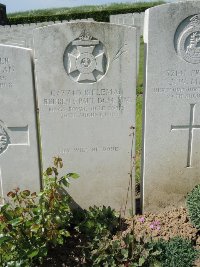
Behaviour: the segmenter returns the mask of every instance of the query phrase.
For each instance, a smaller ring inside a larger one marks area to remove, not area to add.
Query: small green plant
[[[162,267],[161,263],[157,259],[161,252],[156,247],[153,243],[145,242],[143,240],[137,241],[135,240],[133,235],[126,233],[128,234],[116,236],[112,239],[107,235],[98,240],[93,241],[92,246],[90,246],[90,253],[86,254],[86,266],[90,266],[95,267],[103,266],[122,267],[122,266],[129,267],[137,267],[141,266],[146,267]]]
[[[44,175],[44,188],[38,195],[27,190],[21,191],[17,188],[6,195],[12,200],[3,206],[0,211],[0,218],[1,222],[0,227],[0,266],[10,266],[31,267],[35,259],[40,262],[47,254],[49,248],[59,244],[63,244],[65,239],[70,235],[69,229],[70,221],[72,214],[70,207],[71,198],[67,194],[63,194],[64,187],[69,187],[69,178],[78,178],[78,175],[73,173],[69,173],[59,179],[58,174],[58,168],[62,168],[63,164],[61,158],[54,158],[54,166],[47,169]]]
[[[181,237],[176,237],[167,242],[163,240],[158,242],[157,245],[157,249],[163,252],[159,255],[159,259],[162,263],[162,267],[177,267],[175,266],[182,267],[192,267],[196,258],[197,258],[199,254],[198,253],[194,248],[189,240],[182,239]]]
[[[197,185],[188,195],[186,201],[186,203],[190,219],[193,225],[198,229],[200,229],[200,185]]]
[[[73,224],[77,226],[74,227],[84,242],[80,246],[82,265],[80,266],[95,267],[106,266],[110,267],[129,266],[135,267],[139,266],[150,267],[157,267],[161,266],[157,259],[157,258],[160,253],[155,247],[154,243],[148,242],[144,242],[144,240],[136,241],[133,235],[129,233],[123,234],[121,231],[120,226],[123,220],[111,207],[90,207],[88,211],[84,210],[82,213],[75,211],[73,218]]]
[[[88,211],[84,210],[82,214],[82,220],[77,223],[76,230],[83,235],[87,237],[88,240],[92,240],[99,237],[100,238],[103,236],[108,234],[112,236],[112,235],[116,233],[117,229],[119,230],[119,221],[120,219],[118,214],[110,207],[104,207],[106,206],[100,207],[95,206],[93,207],[89,207]],[[76,218],[76,216],[73,217]]]

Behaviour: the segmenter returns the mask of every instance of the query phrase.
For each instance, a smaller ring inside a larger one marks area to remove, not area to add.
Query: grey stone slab
[[[3,45],[0,45],[0,95],[1,99],[0,112],[0,180],[0,196],[5,198],[8,192],[18,187],[21,189],[28,189],[32,191],[40,191],[40,172],[36,123],[35,100],[32,67],[31,51],[28,49]],[[1,205],[5,202],[1,198],[0,205]]]
[[[126,13],[128,14],[123,14],[123,23],[124,25],[128,25],[133,26],[134,25],[133,14],[131,13]]]
[[[132,26],[135,27],[133,24],[134,20],[133,15],[132,13],[128,13],[126,14],[114,15],[113,17],[111,14],[110,18],[111,16],[111,21],[109,22],[117,24],[122,25]],[[140,28],[137,27],[137,76],[139,72],[139,66],[140,50],[140,37],[141,33],[140,32]]]
[[[136,67],[136,30],[132,27],[128,27],[105,23],[82,22],[80,23],[68,23],[45,27],[34,31],[35,56],[38,99],[40,114],[41,137],[43,162],[44,169],[50,165],[53,157],[58,155],[63,159],[65,167],[64,171],[75,172],[80,175],[80,179],[72,182],[69,192],[76,203],[83,208],[95,205],[109,205],[117,210],[124,209],[130,180],[130,173],[134,176],[134,168],[132,158],[134,156],[135,142],[133,135],[135,124]],[[131,205],[129,190],[127,202],[127,213]]]
[[[110,23],[112,23],[116,24],[116,15],[110,15],[109,19]]]
[[[156,211],[166,208],[176,207],[184,204],[186,194],[196,185],[200,183],[200,107],[200,52],[199,48],[200,38],[200,5],[195,1],[192,2],[168,4],[155,7],[146,11],[144,41],[145,39],[146,53],[145,91],[144,128],[143,165],[143,195],[144,211]]]
[[[127,25],[137,27],[140,29],[140,36],[144,35],[143,34],[144,24],[144,14],[143,12],[141,13],[130,13],[114,15],[110,15],[110,23],[112,23],[122,25]]]
[[[19,46],[29,48],[33,48],[33,30],[39,27],[41,27],[57,23],[61,23],[61,21],[56,21],[55,23],[53,22],[45,22],[28,24],[24,24],[12,25],[10,28],[10,25],[7,29],[5,26],[1,26],[0,29],[0,43],[10,45]]]

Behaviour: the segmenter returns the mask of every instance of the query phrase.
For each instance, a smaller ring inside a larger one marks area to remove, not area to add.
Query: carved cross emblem
[[[188,142],[187,159],[187,164],[186,166],[187,168],[192,167],[192,153],[193,135],[193,131],[196,130],[200,130],[200,125],[194,124],[195,106],[197,104],[190,104],[190,119],[188,124],[182,125],[175,125],[177,126],[171,125],[171,131],[176,130],[188,130]]]
[[[102,49],[103,45],[101,44],[99,40],[95,39],[86,32],[83,32],[79,37],[79,38],[75,40],[71,43],[71,47],[67,53],[67,71],[70,77],[74,80],[79,83],[92,83],[97,81],[105,74],[106,64],[106,56],[104,50]],[[65,61],[64,64],[65,66]]]
[[[10,146],[29,146],[29,131],[28,126],[22,127],[5,127],[2,121],[0,121],[0,155],[1,157],[5,155],[4,154],[9,147]],[[4,204],[4,202],[2,198],[3,196],[3,182],[2,167],[0,164],[0,206]]]

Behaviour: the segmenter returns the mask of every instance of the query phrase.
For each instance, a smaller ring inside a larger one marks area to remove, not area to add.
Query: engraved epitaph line
[[[171,125],[171,131],[176,130],[189,130],[188,144],[187,159],[187,163],[186,167],[191,167],[192,156],[192,152],[193,134],[193,129],[200,129],[200,125],[194,125],[195,106],[197,104],[190,104],[190,116],[189,125],[176,125],[178,126]]]

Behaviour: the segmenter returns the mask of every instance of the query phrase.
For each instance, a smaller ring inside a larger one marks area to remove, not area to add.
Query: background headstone
[[[111,15],[110,18],[110,23],[112,23],[120,25],[132,26],[137,28],[137,75],[139,72],[139,68],[140,50],[140,42],[141,30],[139,26],[138,25],[134,25],[134,18],[132,13],[128,13],[126,14]],[[137,14],[139,14],[138,12]],[[143,30],[143,27],[142,28]]]
[[[49,166],[53,157],[58,155],[63,159],[65,172],[77,172],[80,176],[80,180],[72,182],[69,193],[77,204],[83,208],[95,205],[108,205],[119,210],[124,209],[127,200],[127,213],[131,205],[129,193],[127,197],[131,173],[134,178],[134,169],[133,162],[135,142],[134,134],[135,120],[136,69],[136,28],[100,23],[86,22],[84,23],[69,23],[50,26],[35,30],[34,34],[36,75],[39,104],[43,163],[44,168]]]
[[[35,106],[35,99],[33,82],[32,63],[30,49],[0,45],[0,95],[1,99],[0,112],[0,189],[0,196],[5,198],[9,191],[18,187],[21,189],[28,189],[32,191],[40,191],[40,175],[39,158],[37,136]],[[1,206],[3,203],[2,198],[0,201]]]
[[[144,211],[155,211],[173,206],[183,205],[186,194],[196,185],[200,183],[200,85],[200,50],[199,46],[200,42],[200,7],[199,2],[194,2],[176,3],[163,5],[152,8],[146,11],[145,20],[144,40],[146,48],[145,99],[144,120],[143,173],[143,197]]]
[[[112,23],[122,25],[127,25],[137,27],[139,28],[139,35],[141,36],[143,35],[144,25],[144,12],[140,13],[128,13],[124,14],[110,15],[110,23]]]
[[[7,22],[6,6],[2,4],[0,4],[0,25],[4,25],[7,24],[8,20]]]
[[[0,43],[8,45],[21,46],[19,47],[33,48],[33,30],[37,28],[42,27],[49,25],[55,25],[53,24],[64,23],[61,21],[49,21],[47,22],[40,22],[36,23],[24,24],[10,25],[0,26]],[[76,21],[93,21],[92,17],[87,19],[79,20]],[[67,22],[71,22],[73,21],[69,21]]]

